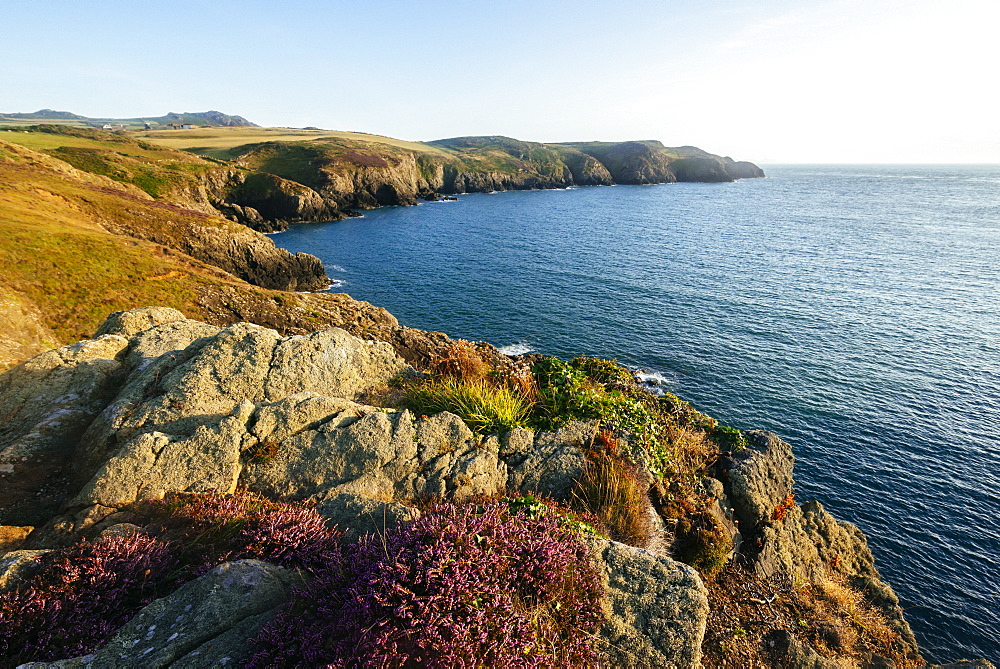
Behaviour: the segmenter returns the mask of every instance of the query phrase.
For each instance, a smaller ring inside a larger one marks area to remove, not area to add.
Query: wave
[[[665,387],[671,383],[670,379],[660,372],[652,370],[640,369],[633,369],[632,371],[639,383],[655,394],[662,395],[666,393]]]
[[[534,352],[534,348],[525,342],[520,342],[497,348],[500,353],[510,356],[523,355]]]

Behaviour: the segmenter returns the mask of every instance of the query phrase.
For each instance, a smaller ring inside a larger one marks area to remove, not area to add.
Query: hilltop
[[[240,116],[230,115],[218,111],[171,113],[160,116],[129,118],[105,118],[81,116],[71,112],[43,109],[35,112],[25,113],[0,113],[0,124],[10,124],[14,125],[47,122],[75,126],[101,128],[105,125],[134,129],[144,128],[147,124],[151,126],[190,125],[201,126],[244,126],[253,127],[257,125]]]

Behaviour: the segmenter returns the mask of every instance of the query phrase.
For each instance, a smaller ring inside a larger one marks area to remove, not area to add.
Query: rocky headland
[[[354,336],[338,327],[293,337],[248,322],[221,327],[190,319],[172,308],[147,308],[112,314],[90,339],[37,355],[0,376],[0,522],[5,542],[0,549],[0,617],[10,630],[27,587],[42,601],[69,593],[44,589],[47,560],[78,551],[82,540],[97,548],[133,534],[151,540],[164,536],[141,510],[148,501],[249,494],[271,502],[304,504],[349,543],[393,535],[422,517],[442,512],[433,504],[481,505],[500,498],[512,505],[543,498],[572,509],[581,482],[600,465],[594,454],[606,452],[639,466],[640,495],[629,502],[654,520],[650,530],[627,543],[606,538],[612,523],[595,522],[572,538],[587,551],[598,585],[590,651],[595,664],[620,667],[712,666],[749,635],[762,639],[754,657],[780,667],[921,666],[919,650],[890,586],[881,580],[862,533],[855,526],[833,519],[818,502],[795,502],[792,448],[774,434],[750,431],[712,446],[712,463],[683,474],[697,477],[690,492],[679,493],[680,482],[645,460],[609,446],[634,437],[619,431],[611,438],[601,420],[567,420],[559,427],[514,427],[493,432],[474,429],[456,413],[421,414],[387,399],[394,385],[435,376],[447,366],[414,368],[390,342]],[[318,572],[275,559],[255,559],[222,555],[212,568],[150,598],[140,598],[122,622],[77,658],[18,654],[17,635],[0,648],[18,661],[58,661],[44,666],[241,666],[263,647],[254,644],[288,609]],[[710,621],[722,573],[764,589],[726,614],[771,619],[764,630],[735,632]],[[849,620],[817,622],[804,610],[788,630],[781,609],[796,601],[795,589],[845,596],[865,622],[853,628]],[[699,570],[681,561],[681,522],[713,515],[723,553],[716,567],[688,558]],[[530,361],[506,358],[485,346],[465,347],[497,375],[517,376]],[[681,404],[672,404],[673,429],[698,424],[711,435],[710,423]],[[701,499],[698,513],[667,511]],[[439,350],[425,350],[423,360],[441,359]]]
[[[423,143],[403,142],[372,136],[327,136],[269,141],[263,132],[255,134],[240,127],[220,127],[209,138],[191,138],[195,145],[200,139],[210,146],[193,146],[190,151],[176,151],[156,144],[184,135],[170,131],[114,133],[65,125],[44,124],[18,127],[6,139],[39,149],[82,170],[139,188],[157,200],[213,215],[220,215],[264,233],[279,230],[294,222],[336,220],[352,215],[354,211],[389,205],[412,205],[422,200],[465,193],[597,185],[674,183],[680,181],[722,182],[765,176],[757,165],[711,154],[692,146],[669,148],[657,141],[601,142],[546,144],[496,136],[456,138]],[[246,143],[230,146],[229,131],[246,133]]]
[[[673,396],[654,397],[611,360],[504,356],[492,347],[402,326],[387,311],[342,295],[307,293],[327,281],[318,258],[277,250],[268,238],[219,214],[266,226],[448,192],[761,176],[753,165],[653,143],[537,145],[499,138],[448,139],[429,156],[397,147],[364,153],[355,144],[338,153],[285,142],[239,147],[225,164],[124,137],[62,130],[30,130],[22,143],[0,142],[0,217],[3,221],[0,373],[0,665],[69,667],[350,666],[361,664],[658,667],[735,666],[842,667],[925,666],[892,588],[882,580],[860,529],[832,517],[818,502],[795,499],[793,449],[775,434],[726,428]]]

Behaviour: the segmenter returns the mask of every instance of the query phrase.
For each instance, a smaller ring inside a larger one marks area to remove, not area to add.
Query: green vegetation
[[[714,442],[723,450],[729,451],[737,453],[745,449],[749,445],[741,430],[732,427],[719,425],[713,428],[711,432],[711,436]]]
[[[80,170],[136,186],[155,198],[163,198],[179,187],[196,185],[199,176],[215,166],[188,153],[169,149],[115,133],[57,125],[37,125],[18,131],[0,132],[0,138],[47,154],[64,161]]]
[[[471,427],[482,434],[523,426],[553,430],[574,421],[596,421],[595,437],[583,448],[587,465],[570,494],[571,507],[614,540],[645,548],[654,537],[652,507],[673,527],[672,551],[676,558],[696,568],[708,579],[724,568],[734,547],[727,529],[717,515],[717,505],[702,483],[711,474],[720,449],[733,450],[746,440],[738,429],[717,426],[717,422],[671,394],[656,397],[638,385],[633,374],[615,361],[585,356],[568,361],[549,357],[535,361],[528,375],[523,368],[499,369],[488,362],[481,349],[468,342],[456,342],[429,365],[429,378],[404,384],[404,405],[423,415],[448,410],[464,418]],[[533,500],[525,499],[516,503],[531,505]]]
[[[502,385],[495,386],[483,381],[463,381],[447,378],[427,380],[410,387],[405,405],[419,415],[432,414],[449,411],[459,416],[475,431],[487,434],[525,425],[530,409],[529,402],[515,390]]]

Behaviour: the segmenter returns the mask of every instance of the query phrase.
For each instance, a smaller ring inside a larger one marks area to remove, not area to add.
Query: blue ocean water
[[[404,324],[503,346],[517,344],[560,357],[595,353],[662,374],[669,389],[729,425],[773,430],[793,444],[797,459],[798,500],[819,499],[839,518],[853,522],[865,530],[881,571],[896,590],[928,658],[940,661],[972,656],[1000,659],[1000,333],[1000,166],[770,166],[767,178],[732,183],[605,187],[467,195],[458,201],[381,209],[343,222],[301,225],[273,237],[279,246],[320,256],[344,292],[387,308]]]

